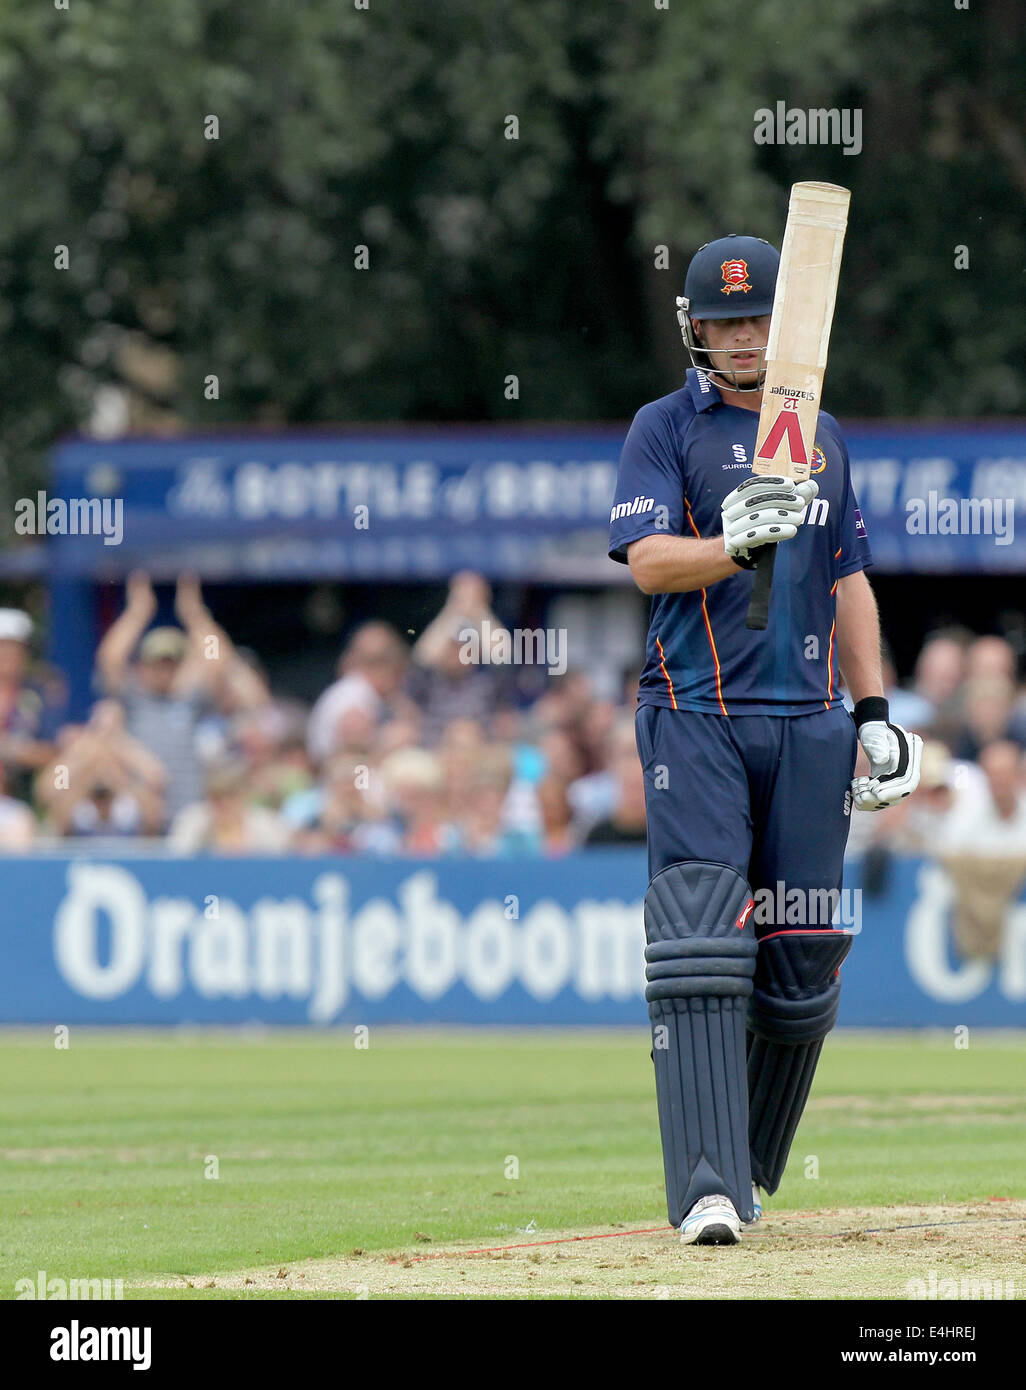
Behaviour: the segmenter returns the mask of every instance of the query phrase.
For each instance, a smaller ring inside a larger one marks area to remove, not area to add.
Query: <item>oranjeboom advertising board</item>
[[[547,860],[125,859],[54,858],[11,861],[5,867],[0,1022],[90,1024],[269,1023],[319,1025],[390,1023],[643,1025],[645,1019],[643,945],[644,853],[611,849]],[[1026,905],[1015,903],[1007,913],[1002,953],[996,962],[960,962],[951,945],[951,890],[943,871],[926,861],[895,860],[882,896],[863,895],[858,864],[849,865],[838,921],[857,934],[843,972],[840,1024],[880,1026],[1011,1026],[1026,1022]]]

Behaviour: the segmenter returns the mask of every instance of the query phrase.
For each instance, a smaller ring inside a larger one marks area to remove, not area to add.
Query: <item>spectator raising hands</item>
[[[228,634],[215,622],[203,602],[198,581],[186,574],[177,581],[175,611],[184,627],[164,626],[145,631],[158,609],[149,576],[137,570],[128,579],[126,609],[105,634],[97,653],[97,673],[103,691],[120,699],[125,711],[127,732],[158,758],[166,770],[165,825],[185,806],[200,800],[204,787],[195,731],[204,715],[220,699],[230,700],[236,708],[257,705],[267,699],[267,689],[257,673],[238,658]]]
[[[101,641],[96,658],[97,683],[104,694],[85,723],[61,727],[62,678],[31,661],[32,621],[22,610],[0,608],[0,850],[29,846],[43,836],[167,836],[176,852],[279,853],[380,856],[555,856],[595,847],[645,844],[644,785],[634,730],[638,670],[617,682],[600,669],[574,667],[521,680],[511,633],[494,611],[491,587],[483,575],[464,570],[451,577],[445,602],[414,640],[414,627],[374,619],[356,623],[348,633],[332,679],[312,706],[295,694],[272,694],[266,654],[237,647],[209,610],[196,576],[182,573],[174,587],[174,624],[162,625],[150,576],[138,570],[127,579],[125,608]],[[847,852],[978,855],[989,844],[1006,857],[1024,854],[1026,691],[1020,670],[1026,641],[948,626],[927,636],[906,686],[886,661],[888,695],[926,739],[919,792],[888,815],[886,828],[872,817],[856,817]]]

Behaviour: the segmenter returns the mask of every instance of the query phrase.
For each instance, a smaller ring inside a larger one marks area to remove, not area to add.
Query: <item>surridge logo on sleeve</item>
[[[748,281],[749,269],[746,261],[742,259],[724,261],[721,265],[721,272],[724,282],[721,292],[728,295],[738,291],[751,292],[752,286]]]

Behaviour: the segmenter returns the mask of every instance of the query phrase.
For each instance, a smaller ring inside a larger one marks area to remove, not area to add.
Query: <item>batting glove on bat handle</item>
[[[854,715],[859,741],[870,762],[870,775],[852,779],[853,800],[857,809],[869,811],[883,809],[907,797],[918,786],[921,768],[923,741],[921,737],[889,721],[888,702],[882,697],[868,697],[856,703]]]
[[[760,547],[795,537],[798,526],[810,502],[818,494],[818,484],[813,478],[798,484],[793,479],[773,476],[754,476],[747,479],[724,498],[721,507],[725,552],[744,568],[755,568],[752,553]]]

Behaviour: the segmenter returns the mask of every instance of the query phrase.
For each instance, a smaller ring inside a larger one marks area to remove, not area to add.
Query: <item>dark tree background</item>
[[[3,506],[40,479],[45,447],[70,428],[176,431],[229,423],[629,418],[641,402],[677,385],[685,365],[672,303],[694,248],[730,230],[780,239],[790,182],[812,176],[852,187],[852,216],[832,351],[828,407],[845,416],[1005,416],[1025,409],[1026,7],[1014,0],[972,0],[968,11],[941,0],[765,0],[746,8],[725,0],[598,0],[438,0],[434,3],[252,0],[73,0],[67,11],[2,1],[0,8],[3,197],[0,262]],[[783,100],[789,108],[851,107],[863,112],[863,150],[754,144],[754,112]],[[508,375],[519,377],[519,400],[503,394]],[[55,247],[67,246],[68,269],[55,268]],[[655,269],[657,246],[668,247],[669,268]],[[955,269],[958,246],[967,247],[969,269]],[[508,116],[519,121],[519,139],[505,138]],[[220,397],[203,394],[214,374]]]

